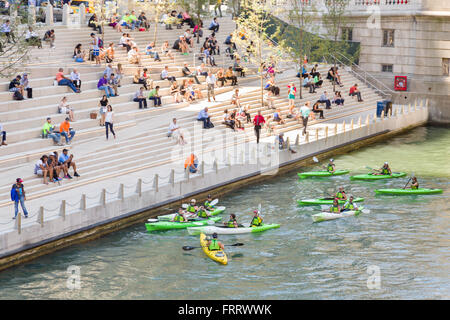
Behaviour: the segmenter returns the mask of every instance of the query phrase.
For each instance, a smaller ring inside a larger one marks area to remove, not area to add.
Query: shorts
[[[99,49],[93,49],[92,54],[94,56],[99,56]]]
[[[289,99],[295,100],[295,95],[289,94]]]
[[[37,170],[35,174],[37,174],[39,176],[43,176],[43,172],[42,169],[38,169],[40,170]]]
[[[11,92],[16,92],[20,90],[19,88],[15,87],[12,88],[8,90]]]

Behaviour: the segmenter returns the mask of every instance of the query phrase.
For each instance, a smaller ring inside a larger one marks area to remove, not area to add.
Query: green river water
[[[199,245],[198,236],[189,236],[186,230],[147,233],[142,223],[88,243],[71,247],[4,271],[0,273],[0,299],[429,299],[450,299],[450,237],[449,232],[450,210],[450,130],[446,128],[421,127],[391,140],[335,158],[336,167],[350,169],[352,174],[368,172],[365,166],[378,167],[388,160],[393,171],[415,172],[422,187],[443,188],[444,194],[429,196],[375,196],[373,189],[387,187],[403,187],[407,178],[372,182],[351,182],[348,175],[330,178],[299,180],[295,171],[231,193],[220,199],[220,204],[227,207],[226,213],[236,212],[240,221],[249,221],[252,210],[261,204],[263,217],[267,223],[281,223],[281,228],[258,234],[219,236],[224,243],[244,242],[245,246],[226,249],[230,260],[227,266],[220,265],[207,258],[200,249],[185,252],[180,248],[184,245]],[[320,223],[312,223],[311,215],[320,211],[320,207],[299,208],[295,200],[322,196],[335,191],[338,185],[343,185],[348,193],[367,198],[363,206],[372,210],[368,214]],[[67,289],[68,266],[78,266],[80,271],[80,289]],[[379,274],[379,289],[368,289],[367,280]],[[303,167],[298,171],[311,171],[319,166]],[[375,275],[372,270],[380,270]]]

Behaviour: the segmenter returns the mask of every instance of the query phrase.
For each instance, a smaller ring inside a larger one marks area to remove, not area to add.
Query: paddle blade
[[[314,162],[318,163],[320,161],[317,159],[318,158],[314,156],[313,159]]]
[[[258,212],[261,213],[262,207],[261,203],[259,203],[258,208]]]
[[[186,209],[188,206],[188,204],[182,204],[181,208],[182,207],[184,209]]]
[[[160,221],[157,219],[148,219],[147,221],[150,223],[154,223]]]
[[[213,200],[212,200],[210,204],[213,206],[217,204],[219,201],[219,199],[215,199]]]
[[[242,246],[245,244],[243,243],[235,243],[237,244],[227,245],[230,246],[234,246],[234,247],[238,246]]]
[[[329,207],[330,206],[324,205],[320,205],[322,211],[328,211]]]
[[[212,220],[208,220],[207,224],[210,225],[215,225],[216,222]]]
[[[371,211],[368,209],[363,209],[361,212],[365,214],[369,214]]]
[[[198,248],[198,247],[187,246],[183,246],[182,249],[186,251],[192,250]]]

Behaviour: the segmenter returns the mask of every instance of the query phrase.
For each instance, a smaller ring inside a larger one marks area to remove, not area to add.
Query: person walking
[[[11,191],[11,201],[14,201],[15,213],[15,217],[14,215],[13,219],[16,219],[18,213],[18,209],[19,201],[25,216],[25,218],[28,218],[28,212],[25,206],[24,200],[25,202],[26,198],[26,197],[23,184],[22,185],[23,181],[21,178],[17,178],[15,184],[13,184]]]
[[[115,140],[117,138],[113,129],[113,110],[111,105],[109,105],[108,104],[107,109],[105,116],[105,121],[106,137],[107,141],[109,137],[108,134],[109,130],[110,130],[114,137]]]
[[[303,124],[303,128],[304,127],[302,135],[306,135],[306,131],[308,120],[311,110],[309,107],[310,106],[310,102],[309,101],[305,103],[305,105],[300,108],[300,112]]]
[[[215,75],[210,72],[208,72],[208,75],[206,79],[207,87],[208,102],[211,102],[210,98],[211,94],[215,103],[216,101],[214,90],[216,79]]]
[[[254,125],[255,135],[256,133],[257,144],[259,144],[260,135],[261,125],[265,123],[265,119],[264,118],[261,114],[261,111],[258,111],[258,113],[255,117],[253,121]]]

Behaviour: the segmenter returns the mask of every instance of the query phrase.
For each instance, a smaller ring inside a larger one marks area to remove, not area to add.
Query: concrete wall
[[[0,236],[0,269],[7,267],[22,260],[41,255],[39,251],[39,246],[85,232],[87,237],[94,233],[96,228],[103,226],[144,213],[149,210],[197,194],[255,176],[276,174],[279,168],[325,152],[367,139],[375,135],[400,130],[425,123],[428,118],[428,109],[424,107],[404,107],[402,111],[394,113],[393,117],[380,119],[354,119],[351,124],[329,124],[328,130],[323,129],[315,135],[309,137],[309,141],[293,146],[297,149],[297,154],[292,154],[286,150],[280,151],[271,144],[266,144],[258,154],[254,148],[249,152],[247,158],[243,152],[232,158],[225,164],[206,167],[202,174],[176,182],[168,181],[159,181],[151,190],[143,191],[142,184],[137,182],[136,188],[127,194],[119,189],[120,198],[110,201],[106,201],[99,195],[98,205],[85,208],[82,200],[80,209],[66,214],[66,210],[61,210],[60,215],[46,218],[45,213],[38,215],[36,222],[23,228],[19,226],[19,219],[15,229],[2,232]],[[54,250],[67,244],[60,242],[52,246]],[[293,138],[290,143],[294,144]]]

